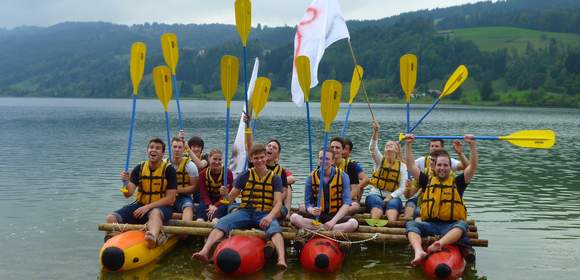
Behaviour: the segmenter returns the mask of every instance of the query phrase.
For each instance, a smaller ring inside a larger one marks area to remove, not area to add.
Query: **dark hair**
[[[450,165],[451,163],[451,159],[449,154],[446,150],[442,149],[441,149],[430,153],[430,157],[435,159],[436,161],[438,158],[439,157],[447,157],[449,160]]]
[[[431,139],[430,142],[430,143],[433,142],[440,142],[442,148],[443,146],[444,148],[444,140],[439,138],[435,139]]]
[[[279,149],[279,154],[281,154],[281,152],[282,148],[280,143],[277,139],[273,138],[272,138],[265,144],[268,144],[272,142],[274,142],[278,145]]]
[[[162,149],[163,153],[165,152],[165,148],[166,146],[162,139],[158,138],[154,138],[150,139],[147,146],[148,146],[152,143],[157,143],[162,145]]]
[[[249,154],[251,157],[255,155],[255,154],[262,153],[266,153],[266,146],[262,144],[254,144],[250,150]]]
[[[346,138],[344,138],[343,141],[343,147],[350,146],[350,148],[351,152],[354,147],[353,144],[354,143],[350,140],[352,139]]]
[[[340,143],[342,148],[344,148],[345,142],[344,144],[344,139],[341,137],[338,136],[331,138],[330,143],[335,142],[335,141]]]
[[[204,146],[204,142],[201,137],[196,136],[192,136],[188,141],[188,145],[190,148],[195,145],[196,146],[201,146],[201,147],[203,151]]]

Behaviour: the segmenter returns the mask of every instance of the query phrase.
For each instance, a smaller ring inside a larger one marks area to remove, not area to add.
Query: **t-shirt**
[[[347,165],[347,170],[345,170],[345,172],[348,176],[350,181],[350,184],[360,184],[359,177],[358,178],[359,173],[363,172],[363,170],[359,163],[354,161],[349,161]]]
[[[238,189],[242,192],[246,186],[249,176],[249,170],[248,170],[243,173],[235,180],[234,184],[234,188]],[[272,179],[273,192],[281,192],[283,191],[282,180],[279,176],[274,174],[273,178]]]
[[[197,177],[199,176],[199,172],[197,167],[196,166],[193,162],[193,161],[190,160],[186,163],[185,170],[191,178],[192,177]],[[173,168],[176,169],[179,167],[172,163]]]
[[[425,171],[425,158],[424,156],[415,160],[416,167],[417,166],[420,170],[421,171]],[[453,158],[451,158],[451,166],[452,170],[457,171],[459,170],[459,165],[461,162]]]
[[[165,177],[168,183],[167,188],[168,189],[177,189],[177,178],[175,169],[174,169],[171,165],[166,168],[165,173]],[[140,177],[141,176],[140,171],[141,173],[141,164],[140,164],[136,166],[135,166],[131,173],[130,180],[132,183],[138,186]],[[155,170],[151,170],[152,173]],[[157,168],[161,168],[162,164],[161,166]]]
[[[468,185],[465,181],[464,174],[460,174],[455,177],[455,183],[457,187],[457,190],[460,196],[463,197],[463,194]],[[422,191],[424,191],[427,186],[429,182],[429,176],[421,171],[419,178],[419,187],[420,185]]]

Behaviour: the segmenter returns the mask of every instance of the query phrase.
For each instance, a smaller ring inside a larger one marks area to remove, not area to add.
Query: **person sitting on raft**
[[[444,139],[431,139],[429,143],[429,152],[427,155],[420,157],[415,160],[415,164],[421,171],[426,173],[431,172],[430,166],[433,160],[430,154],[436,151],[444,149]],[[463,146],[460,141],[456,140],[452,142],[454,149],[458,155],[460,160],[457,160],[451,157],[451,169],[457,172],[465,169],[469,165],[469,161],[466,157],[463,151]]]
[[[350,166],[355,164],[354,169],[358,171],[356,177],[351,177],[349,174],[349,178],[351,181],[351,196],[353,200],[353,204],[355,202],[359,204],[363,194],[365,188],[369,182],[369,178],[364,172],[362,168],[359,163],[351,158],[354,146],[352,140],[348,138],[343,138],[343,142],[342,157],[346,165]],[[358,184],[358,190],[354,192],[353,184]],[[360,183],[364,181],[364,184]]]
[[[322,157],[325,156],[324,177],[324,185],[322,189],[322,196],[319,200],[320,184],[320,167],[313,171],[306,181],[304,199],[307,213],[300,214],[296,213],[291,215],[290,220],[293,225],[299,228],[305,228],[316,229],[320,226],[316,221],[323,222],[322,227],[327,230],[346,232],[353,232],[357,230],[358,226],[358,222],[353,218],[347,217],[349,211],[349,207],[352,203],[350,192],[349,178],[346,174],[332,164],[335,153],[331,148],[324,152],[321,148],[318,155],[318,166],[322,165]]]
[[[183,157],[186,144],[181,137],[173,137],[171,144],[173,153],[172,154],[173,158],[171,162],[173,167],[176,171],[177,179],[177,190],[178,196],[177,196],[173,207],[175,212],[182,213],[182,221],[193,221],[193,202],[192,195],[197,188],[198,180],[198,170],[194,163],[188,157]]]
[[[108,215],[106,219],[107,223],[114,223],[147,224],[147,230],[145,236],[149,249],[161,244],[164,240],[161,236],[160,232],[163,222],[170,220],[172,213],[172,206],[175,200],[177,193],[177,181],[175,169],[167,162],[163,160],[165,148],[165,144],[160,138],[154,138],[149,141],[147,148],[147,152],[148,160],[141,163],[133,169],[130,177],[128,172],[124,171],[121,173],[121,177],[127,184],[126,189],[123,193],[126,198],[130,198],[137,189],[137,196],[135,201]],[[108,232],[105,238],[111,238],[114,233]]]
[[[204,142],[202,138],[198,136],[192,136],[187,142],[186,152],[188,156],[194,163],[199,170],[205,169],[208,165],[208,155],[203,153],[204,146]]]
[[[330,146],[334,152],[334,165],[342,171],[349,177],[352,203],[351,207],[349,209],[349,214],[353,215],[357,214],[360,208],[359,202],[363,192],[364,188],[368,185],[369,179],[367,175],[364,172],[361,166],[356,162],[352,160],[347,160],[343,158],[344,140],[340,137],[333,137],[330,141]]]
[[[276,217],[279,213],[282,206],[282,185],[281,178],[266,167],[267,155],[266,157],[267,150],[265,146],[260,144],[256,144],[251,149],[249,155],[254,167],[249,169],[237,178],[229,195],[229,201],[233,202],[237,196],[241,193],[241,204],[237,211],[231,213],[223,217],[214,227],[210,233],[201,251],[193,253],[192,257],[203,262],[207,262],[210,250],[214,244],[233,229],[244,228],[259,228],[265,231],[267,238],[271,239],[278,256],[278,260],[277,265],[283,269],[287,268],[285,257],[284,241],[282,235],[282,229]]]
[[[372,220],[381,218],[385,211],[389,222],[397,221],[400,214],[403,208],[403,205],[401,197],[404,196],[405,187],[408,177],[406,165],[401,161],[400,154],[401,156],[399,143],[395,141],[386,141],[383,155],[380,154],[378,147],[378,141],[379,127],[377,122],[373,119],[372,128],[372,134],[369,146],[369,150],[374,163],[374,171],[370,180],[371,189],[365,200],[367,209],[370,211]]]
[[[423,172],[416,166],[411,144],[414,140],[414,135],[408,134],[404,137],[406,148],[405,153],[409,171],[414,178],[418,178],[418,183],[421,190],[420,199],[421,203],[420,208],[421,222],[411,221],[406,223],[406,230],[409,241],[415,252],[414,258],[410,263],[417,266],[427,255],[422,246],[421,236],[438,235],[442,237],[427,248],[428,253],[440,251],[443,246],[455,243],[459,240],[463,243],[470,244],[467,236],[468,226],[466,222],[467,213],[463,198],[463,194],[476,172],[478,165],[478,155],[474,135],[464,135],[464,141],[470,145],[470,159],[469,164],[462,175],[451,176],[451,160],[447,151],[441,150],[435,159],[435,171],[429,175]]]
[[[199,179],[199,188],[201,199],[197,214],[197,220],[200,221],[209,220],[215,223],[222,217],[227,214],[228,204],[223,203],[223,199],[226,198],[232,187],[233,177],[232,171],[229,168],[227,177],[228,187],[224,186],[224,168],[222,164],[223,160],[223,154],[221,150],[217,149],[212,149],[209,154],[209,166],[201,172]]]

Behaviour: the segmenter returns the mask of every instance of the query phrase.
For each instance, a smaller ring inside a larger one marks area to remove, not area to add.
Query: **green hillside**
[[[580,35],[568,33],[546,32],[520,28],[508,27],[480,27],[476,28],[468,28],[454,29],[451,33],[445,32],[443,34],[451,34],[452,37],[474,42],[481,51],[493,51],[505,48],[510,50],[514,49],[522,54],[530,43],[535,49],[543,48],[547,48],[552,40],[558,41],[565,45],[572,46],[580,46]]]

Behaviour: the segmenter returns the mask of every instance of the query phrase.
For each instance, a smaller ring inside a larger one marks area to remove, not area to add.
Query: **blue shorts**
[[[259,226],[260,220],[269,214],[266,212],[262,212],[251,209],[239,208],[238,210],[225,216],[216,224],[214,228],[220,230],[228,235],[231,230],[236,229],[250,229],[252,228],[261,229]],[[268,227],[265,231],[266,233],[267,239],[270,239],[273,234],[282,232],[282,229],[279,224],[277,219],[272,219],[272,221]]]
[[[283,205],[281,208],[280,213],[280,218],[279,218],[280,220],[284,220],[288,214],[289,211],[287,207]]]
[[[205,205],[203,201],[201,201],[198,208],[197,209],[196,216],[198,219],[202,219],[205,221],[209,220],[208,219],[207,212],[208,208],[209,207]],[[219,219],[227,215],[228,211],[228,205],[219,205],[214,214],[213,218],[217,218]]]
[[[136,202],[126,205],[120,209],[116,210],[113,214],[116,218],[118,223],[139,224],[144,224],[148,221],[151,210],[140,218],[138,219],[133,216],[133,212],[144,205]],[[153,209],[159,209],[161,212],[163,221],[166,222],[171,218],[173,210],[173,206],[164,206],[158,207]]]
[[[188,207],[194,208],[193,207],[193,200],[190,196],[182,195],[178,195],[176,198],[176,200],[173,207],[175,212],[183,213],[183,210]]]
[[[412,198],[407,200],[405,204],[405,207],[416,208],[417,208],[418,202],[418,196]]]
[[[192,194],[193,202],[196,203],[200,203],[201,201],[201,195],[199,190],[197,190]]]
[[[418,234],[423,237],[428,236],[433,236],[437,235],[439,236],[443,236],[452,229],[457,228],[462,229],[463,233],[460,243],[469,244],[469,240],[467,236],[468,228],[468,224],[464,221],[449,222],[439,221],[425,222],[427,221],[418,222],[414,221],[410,221],[406,223],[406,233],[413,232]]]
[[[384,211],[391,209],[397,210],[399,212],[403,211],[402,210],[402,202],[400,198],[393,198],[386,203],[386,206],[384,200],[381,196],[380,196],[376,194],[372,194],[367,196],[365,201],[366,207],[369,212],[373,208],[378,208]]]

